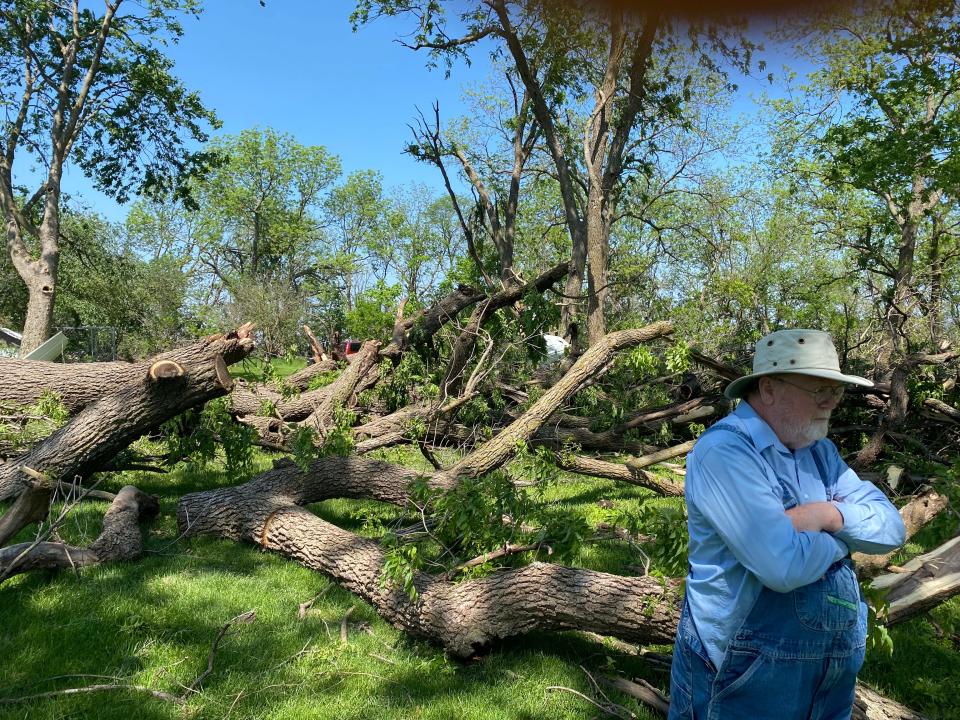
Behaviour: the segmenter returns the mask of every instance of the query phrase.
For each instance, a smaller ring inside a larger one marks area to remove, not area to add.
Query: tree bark
[[[852,720],[926,720],[922,716],[903,705],[882,695],[861,683],[857,683],[855,700],[852,715]]]
[[[931,521],[949,504],[949,498],[934,491],[930,491],[914,499],[900,509],[899,513],[904,522],[906,530],[906,540],[910,538]],[[871,577],[881,572],[888,564],[897,551],[881,555],[869,555],[862,553],[854,553],[852,557],[858,574],[862,578]]]
[[[83,548],[56,542],[26,543],[9,546],[0,550],[0,578],[5,579],[27,571],[43,568],[69,568],[89,566],[111,561],[136,559],[141,554],[143,541],[138,522],[155,517],[159,511],[159,502],[156,497],[145,494],[133,486],[124,486],[117,495],[105,514],[101,533],[89,547]]]
[[[278,552],[334,579],[337,583],[371,603],[382,617],[411,635],[442,644],[452,654],[467,658],[501,639],[537,630],[584,629],[640,643],[670,643],[679,617],[679,598],[676,584],[647,577],[628,577],[541,563],[497,572],[485,578],[456,583],[417,572],[413,582],[418,598],[412,602],[403,590],[382,585],[385,551],[374,541],[365,539],[327,523],[300,506],[344,491],[344,483],[368,498],[378,495],[384,500],[414,477],[414,473],[381,462],[326,458],[324,478],[313,472],[308,482],[290,468],[272,471],[244,486],[189,494],[180,499],[177,522],[185,535],[208,534],[252,543]],[[360,489],[357,477],[367,480]],[[393,480],[383,487],[386,476]]]
[[[916,616],[960,593],[960,535],[941,545],[930,552],[912,559],[902,567],[903,572],[881,575],[873,580],[872,587],[886,591],[885,597],[888,603],[885,625],[894,625]]]
[[[13,504],[0,518],[0,548],[4,545],[23,528],[33,523],[42,522],[47,516],[52,492],[49,482],[33,479]]]
[[[117,387],[114,391],[89,405],[66,424],[23,456],[0,465],[0,500],[16,496],[27,485],[27,477],[20,468],[27,466],[56,481],[72,482],[76,476],[84,478],[104,464],[135,439],[186,409],[229,392],[233,383],[226,369],[227,364],[238,361],[253,349],[252,326],[246,324],[228,336],[217,335],[194,345],[181,358],[184,375],[177,377],[151,377],[152,363],[139,363],[140,377]]]
[[[515,454],[518,441],[530,441],[560,405],[613,360],[617,351],[668,335],[673,331],[673,325],[665,321],[652,324],[644,328],[614,332],[603,338],[580,357],[567,374],[551,388],[526,412],[488,442],[462,459],[445,472],[441,483],[455,484],[457,478],[465,476],[476,477],[497,467]]]
[[[210,341],[221,336],[214,336],[178,349],[162,353],[142,362],[61,363],[5,358],[0,358],[0,400],[18,405],[27,405],[36,401],[44,391],[56,393],[69,412],[73,414],[114,391],[118,387],[142,380],[158,362],[171,361],[181,365],[194,363],[208,355]],[[239,357],[228,361],[236,362]]]
[[[666,480],[648,471],[623,464],[603,461],[595,458],[558,453],[556,457],[557,465],[563,469],[585,475],[616,480],[640,486],[651,490],[662,496],[683,497],[684,491],[682,485]]]

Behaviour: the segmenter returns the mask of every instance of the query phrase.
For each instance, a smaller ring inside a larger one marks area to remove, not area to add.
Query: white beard
[[[801,448],[806,447],[826,437],[829,427],[829,419],[815,419],[806,423],[802,423],[791,418],[784,429],[787,440],[792,440],[792,444],[797,448]]]

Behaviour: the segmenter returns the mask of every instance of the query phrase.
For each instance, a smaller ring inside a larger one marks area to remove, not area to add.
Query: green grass
[[[128,482],[161,497],[161,516],[147,527],[147,552],[140,560],[69,572],[28,574],[0,585],[0,699],[64,688],[123,681],[179,695],[206,667],[211,644],[224,623],[247,610],[257,611],[253,624],[236,626],[221,642],[213,672],[183,708],[134,691],[55,697],[0,707],[0,718],[188,718],[487,719],[596,718],[602,713],[579,697],[546,688],[560,685],[593,695],[584,671],[643,678],[666,690],[668,677],[611,644],[598,643],[576,633],[534,634],[502,643],[485,656],[466,662],[450,659],[436,646],[409,638],[380,619],[370,606],[308,569],[250,546],[207,538],[178,539],[175,521],[176,501],[183,493],[230,484],[217,469],[181,468],[169,474],[131,473],[106,478],[103,489],[115,490]],[[894,657],[869,656],[863,677],[886,693],[935,719],[960,717],[956,690],[960,661],[949,637],[960,629],[960,601],[953,600],[930,614],[945,633],[940,639],[928,619],[921,618],[894,629]],[[675,506],[679,501],[652,498],[646,490],[622,484],[565,475],[546,492],[545,500],[583,516],[591,524],[639,511],[643,505]],[[312,506],[320,516],[362,533],[365,517],[395,518],[399,511],[373,502],[333,500]],[[642,564],[638,553],[622,542],[606,541],[584,544],[575,563],[615,573]],[[85,543],[97,535],[106,503],[89,501],[76,510],[61,535],[70,542]],[[917,539],[917,550],[933,547],[948,529],[946,520]],[[656,717],[632,699],[610,691],[609,697],[643,718]],[[395,448],[381,453],[387,460],[424,463],[417,452]],[[324,592],[305,619],[297,619],[298,604]],[[340,642],[340,624],[350,609],[348,643]],[[269,457],[257,455],[257,471],[269,467]]]
[[[229,366],[230,375],[235,378],[240,378],[252,382],[263,382],[266,373],[273,377],[285,377],[307,366],[307,361],[300,358],[291,359],[279,358],[273,358],[268,362],[272,369],[266,370],[267,363],[258,358],[248,358]]]

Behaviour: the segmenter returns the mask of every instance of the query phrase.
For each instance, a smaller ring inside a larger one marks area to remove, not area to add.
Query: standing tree
[[[878,287],[879,313],[884,333],[878,356],[879,372],[888,374],[891,386],[886,422],[858,458],[863,465],[877,458],[886,430],[902,425],[907,415],[909,399],[907,381],[916,366],[949,358],[937,355],[944,334],[942,296],[945,269],[957,258],[950,210],[960,184],[960,74],[957,2],[899,2],[889,3],[866,2],[810,18],[807,23],[784,34],[800,41],[801,51],[823,68],[811,75],[813,95],[835,112],[823,112],[823,104],[805,125],[811,132],[798,147],[813,150],[813,157],[803,158],[809,175],[832,191],[865,193],[872,212],[846,247],[854,253],[860,267]]]
[[[506,59],[522,86],[524,100],[542,136],[551,168],[544,170],[555,177],[562,198],[565,220],[572,243],[572,261],[565,294],[574,300],[580,296],[585,271],[587,275],[587,323],[591,345],[604,336],[606,329],[604,311],[607,298],[610,235],[619,204],[627,200],[633,178],[649,173],[657,152],[657,136],[664,123],[681,121],[687,79],[675,74],[670,63],[681,34],[658,9],[629,14],[616,2],[599,6],[585,2],[547,4],[530,0],[481,0],[461,14],[462,33],[451,34],[443,3],[384,0],[359,0],[353,19],[359,24],[381,15],[411,14],[418,22],[411,49],[430,49],[432,60],[443,59],[449,64],[481,41],[494,40],[493,54]],[[735,67],[747,68],[752,46],[747,40],[731,46],[718,29],[689,27],[688,36],[701,63],[721,75],[710,53],[719,52]],[[569,303],[563,306],[562,323],[565,335],[573,322],[575,307]],[[433,148],[433,155],[443,154],[442,148]]]
[[[60,250],[61,183],[66,164],[75,162],[99,189],[122,201],[140,190],[179,188],[181,179],[205,167],[212,156],[187,150],[188,142],[206,140],[205,127],[217,124],[215,116],[171,74],[172,62],[157,49],[166,40],[176,41],[183,33],[177,17],[199,13],[197,0],[146,0],[131,5],[131,13],[121,12],[124,0],[106,0],[101,15],[81,0],[3,0],[0,4],[0,99],[6,108],[0,160],[0,205],[4,213],[7,247],[15,268],[30,292],[21,352],[28,353],[48,337],[56,292]],[[22,186],[30,178],[20,165],[35,162],[43,173],[32,192]]]

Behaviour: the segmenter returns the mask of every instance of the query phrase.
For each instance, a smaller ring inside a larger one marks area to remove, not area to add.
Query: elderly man
[[[875,486],[859,479],[840,457],[834,444],[825,438],[830,417],[848,384],[870,386],[870,380],[841,373],[835,348],[828,333],[804,329],[773,332],[757,342],[752,374],[732,382],[725,391],[730,399],[742,399],[734,411],[703,434],[688,458],[685,493],[688,511],[690,573],[672,661],[670,718],[816,720],[850,718],[857,674],[864,660],[867,613],[849,557],[850,552],[885,553],[903,544],[905,529],[897,510]]]

